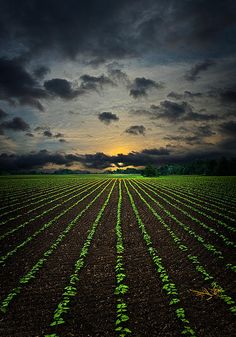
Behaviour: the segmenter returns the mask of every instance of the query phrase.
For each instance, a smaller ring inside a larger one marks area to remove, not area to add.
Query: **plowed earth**
[[[235,203],[236,180],[231,177],[179,177],[146,179],[79,177],[52,177],[34,179],[25,178],[1,178],[0,198],[2,202],[0,210],[0,236],[23,224],[27,223],[0,240],[0,337],[113,337],[117,336],[158,337],[196,336],[201,337],[230,337],[236,335],[235,322],[236,305],[235,290],[235,243],[227,245],[221,237],[199,225],[202,223],[222,234],[233,242],[236,234]],[[128,286],[125,293],[117,296],[117,272],[115,268],[117,256],[117,209],[121,201],[120,223],[123,246],[124,283]],[[84,263],[78,274],[73,294],[66,310],[62,315],[63,320],[62,324],[52,324],[55,320],[55,311],[62,300],[78,260],[82,256]],[[177,305],[170,305],[170,295],[166,292],[160,271],[153,260],[149,250],[151,244],[168,274],[168,280],[176,286],[179,301]],[[221,259],[176,222],[175,217],[223,254]],[[120,295],[127,306],[126,317],[121,325],[125,330],[119,329],[117,305]],[[81,253],[102,207],[104,208],[85,256]],[[29,273],[37,262],[44,257],[45,260],[42,265],[27,282],[21,282],[22,278]],[[148,246],[139,223],[144,226],[152,242]],[[185,324],[178,316],[176,308],[183,308],[185,315]],[[54,248],[55,242],[71,223],[73,224],[65,235]],[[51,225],[34,236],[35,233],[52,220]],[[215,289],[217,293],[211,296],[203,294],[205,290],[211,292]],[[204,276],[199,265],[212,277],[208,279]],[[197,257],[198,265],[190,260],[189,255]],[[54,249],[48,256],[44,254],[52,247]],[[180,239],[179,243],[174,239],[174,235]],[[48,195],[48,200],[39,201]],[[46,211],[54,206],[59,206],[50,211]],[[181,250],[180,244],[188,248]],[[183,197],[190,200],[183,203]],[[33,237],[24,244],[28,237]],[[15,295],[10,295],[19,288]],[[41,205],[34,211],[29,211]],[[65,211],[60,217],[55,217]]]

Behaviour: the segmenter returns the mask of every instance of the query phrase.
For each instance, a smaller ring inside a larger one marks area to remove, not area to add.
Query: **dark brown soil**
[[[59,337],[118,337],[115,328],[117,297],[114,293],[116,282],[115,266],[116,262],[116,233],[115,229],[117,218],[118,180],[94,236],[77,284],[77,295],[71,300],[69,312],[63,316],[66,323],[55,328],[50,327],[55,309],[61,300],[64,289],[68,282],[90,229],[111,188],[111,182],[106,190],[82,216],[76,225],[67,235],[31,281],[22,287],[20,294],[10,303],[7,313],[0,315],[0,337],[42,337],[46,334],[57,332]],[[233,296],[235,274],[224,267],[227,262],[234,262],[232,249],[226,246],[222,240],[202,228],[175,208],[176,204],[208,225],[229,235],[229,231],[222,228],[218,225],[197,213],[173,201],[170,194],[159,193],[172,202],[172,206],[144,187],[143,188],[177,218],[222,251],[225,256],[225,261],[219,260],[210,253],[193,237],[185,231],[159,207],[140,190],[139,191],[143,196],[189,249],[188,253],[181,251],[163,226],[142,201],[127,180],[127,185],[132,195],[141,218],[152,240],[152,244],[161,258],[171,280],[176,284],[181,302],[191,326],[196,332],[196,337],[230,337],[235,335],[234,317],[225,303],[217,297],[207,300],[195,296],[190,290],[201,290],[204,286],[209,289],[210,285],[187,258],[187,254],[197,255],[200,262],[226,290],[228,294]],[[131,337],[174,337],[181,336],[182,326],[176,316],[174,307],[169,305],[169,299],[163,289],[159,275],[149,254],[123,182],[122,183],[122,197],[121,220],[124,250],[123,259],[126,276],[125,282],[129,287],[128,292],[124,295],[129,319],[124,325],[132,331]],[[43,255],[69,223],[106,185],[103,185],[91,195],[56,222],[6,261],[0,272],[0,301],[2,301],[11,290],[19,285],[19,280]],[[75,198],[2,241],[1,252],[7,252],[37,230],[44,224],[76,201]],[[27,219],[24,208],[16,214],[23,214],[18,225]],[[17,225],[17,221],[10,221],[8,229]],[[37,187],[35,191],[39,192],[43,189]],[[17,190],[16,195],[22,192]],[[63,185],[58,184],[58,189]],[[30,190],[25,188],[25,193]]]
[[[213,265],[213,272],[222,276],[222,281],[229,280],[233,282],[235,278],[233,272],[229,271],[229,275],[226,269],[224,274],[221,273],[220,268],[224,268],[227,263],[234,263],[234,248],[229,247],[225,245],[223,241],[217,236],[206,230],[198,224],[185,215],[175,208],[175,202],[171,205],[160,198],[159,195],[155,195],[151,190],[146,188],[142,185],[139,186],[144,190],[153,198],[163,206],[168,211],[172,214],[180,221],[185,224],[197,234],[203,237],[206,241],[206,243],[212,244],[223,253],[224,259],[225,260],[221,260],[215,257],[213,253],[208,252],[206,248],[192,236],[186,231],[177,223],[161,208],[146,195],[140,189],[139,191],[143,196],[149,203],[161,216],[168,223],[178,236],[182,239],[187,241],[193,255],[198,255],[202,261],[208,265],[210,272]],[[210,227],[210,224],[206,221],[203,222]],[[209,254],[212,257],[209,261]],[[230,276],[231,273],[231,279],[229,278]],[[136,187],[138,185],[133,185]]]
[[[123,186],[123,202],[124,206],[122,214],[122,227],[124,239],[124,245],[125,249],[124,258],[125,268],[127,276],[127,283],[129,290],[127,297],[127,302],[130,319],[129,324],[134,336],[140,337],[145,336],[161,337],[163,336],[170,337],[179,336],[180,326],[174,314],[162,289],[162,285],[153,263],[147,251],[147,248],[136,220],[126,191]]]
[[[66,227],[70,221],[74,219],[79,212],[86,207],[86,206],[96,195],[104,187],[100,187],[100,188],[87,198],[80,203],[74,208],[67,213],[56,222],[52,226],[48,228],[18,251],[14,256],[10,257],[6,260],[5,264],[2,268],[1,266],[0,281],[1,286],[0,291],[0,297],[4,296],[11,289],[17,285],[19,278],[23,276],[37,261],[56,239],[59,235]],[[50,221],[51,217],[48,217],[48,221]],[[87,214],[91,212],[88,209]],[[93,205],[94,210],[95,205]]]
[[[76,226],[70,231],[62,243],[48,259],[43,268],[37,273],[37,278],[25,286],[21,293],[11,304],[11,309],[8,315],[3,316],[1,323],[1,331],[8,330],[8,336],[14,337],[29,336],[43,336],[45,328],[47,329],[52,319],[54,310],[61,297],[64,288],[68,282],[68,276],[72,273],[74,266],[86,237],[91,226],[96,217],[99,210],[104,202],[109,190],[109,187],[104,194],[99,199],[93,207],[93,209],[83,215]],[[23,273],[16,263],[15,267],[17,275],[15,281],[18,279],[18,274]],[[52,240],[47,241],[48,248]],[[75,216],[78,212],[78,209],[74,214]],[[80,208],[83,209],[82,205]]]
[[[227,337],[232,334],[234,321],[232,313],[228,311],[228,307],[223,301],[218,299],[214,299],[211,301],[201,300],[193,295],[190,291],[190,289],[199,290],[209,285],[195,269],[193,265],[190,261],[185,258],[187,254],[179,250],[168,233],[140,199],[137,195],[135,191],[130,188],[132,194],[139,211],[142,219],[152,239],[153,243],[163,260],[163,262],[170,276],[177,286],[178,288],[183,305],[187,312],[191,322],[194,322],[198,337]]]
[[[58,200],[43,207],[34,212],[30,213],[29,215],[22,213],[22,217],[13,221],[5,226],[8,230],[5,230],[3,234],[12,229],[18,226],[23,223],[32,219],[38,215],[54,206],[59,206],[54,209],[34,220],[30,222],[24,227],[20,229],[12,234],[6,237],[1,243],[0,252],[0,256],[5,254],[26,239],[27,237],[32,235],[38,230],[46,223],[52,219],[82,198],[87,194],[93,191],[94,188],[92,187],[87,189],[78,196],[76,196],[80,191],[75,190],[74,192],[67,196]],[[68,201],[67,200],[72,197],[74,197]],[[68,215],[71,213],[69,211]],[[63,204],[60,203],[63,201]]]

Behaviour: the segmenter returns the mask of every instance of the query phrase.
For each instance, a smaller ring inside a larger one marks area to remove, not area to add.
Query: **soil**
[[[119,335],[115,331],[117,297],[114,293],[116,282],[115,266],[116,262],[116,233],[115,229],[117,217],[118,189],[118,178],[113,192],[95,233],[77,283],[77,295],[71,299],[69,312],[63,316],[66,323],[55,328],[50,327],[55,309],[60,301],[65,287],[73,270],[89,231],[111,188],[111,183],[106,190],[82,216],[41,268],[30,282],[22,287],[20,294],[10,303],[8,312],[0,316],[0,337],[42,337],[46,334],[57,332],[60,337],[114,337]],[[222,251],[226,259],[221,261],[208,252],[199,242],[185,231],[139,189],[141,194],[179,237],[188,248],[188,252],[181,251],[163,226],[143,202],[128,182],[127,183],[140,216],[151,238],[153,247],[161,258],[170,278],[176,285],[181,302],[191,326],[195,330],[198,337],[232,337],[235,333],[234,318],[227,305],[217,297],[210,299],[196,297],[191,290],[200,290],[205,287],[210,289],[210,285],[187,258],[187,254],[197,255],[200,262],[226,290],[228,294],[233,296],[235,276],[233,272],[225,268],[226,262],[233,262],[233,250],[214,234],[208,232],[176,209],[170,194],[166,198],[173,202],[172,206],[143,186],[146,191],[177,218]],[[163,289],[159,275],[149,254],[123,182],[122,183],[122,196],[121,223],[124,249],[123,258],[126,277],[125,282],[129,288],[124,297],[129,318],[125,326],[131,330],[131,337],[176,337],[181,335],[182,326],[176,316],[174,307],[169,305],[169,299]],[[106,185],[103,185],[91,195],[21,249],[1,266],[0,279],[0,301],[4,299],[11,289],[19,285],[19,280],[43,255],[69,223]],[[1,252],[7,252],[41,227],[54,216],[75,202],[75,198],[17,232],[2,241]],[[213,226],[225,234],[229,232],[177,202],[175,203],[208,225]],[[9,228],[17,227],[17,222],[10,221]],[[21,222],[25,221],[24,208],[22,211]],[[36,188],[38,194],[41,188]]]

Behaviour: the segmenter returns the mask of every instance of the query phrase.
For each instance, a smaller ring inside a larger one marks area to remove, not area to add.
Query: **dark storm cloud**
[[[122,83],[124,85],[128,86],[130,85],[130,81],[127,74],[121,70],[119,69],[112,69],[108,71],[109,77],[111,78],[113,82],[118,83]]]
[[[39,79],[43,79],[50,71],[50,69],[48,67],[44,66],[39,66],[35,69],[34,69],[33,73],[35,77]]]
[[[149,91],[153,89],[158,89],[163,88],[163,84],[161,83],[156,82],[150,79],[147,79],[143,77],[141,78],[137,77],[133,82],[131,85],[130,94],[133,98],[136,98],[143,97],[147,96]]]
[[[224,103],[236,103],[236,90],[225,90],[220,93],[220,98],[223,102]]]
[[[223,139],[218,143],[217,144],[218,147],[224,151],[222,155],[225,156],[226,153],[230,151],[231,152],[233,157],[235,157],[236,147],[236,137],[234,136],[235,137],[231,137],[224,139]]]
[[[95,76],[91,76],[87,74],[84,75],[80,77],[81,81],[80,87],[82,90],[91,91],[98,91],[104,88],[104,86],[113,86],[115,85],[113,81],[110,78],[103,75],[97,77]]]
[[[102,169],[110,167],[113,165],[120,166],[118,164],[122,162],[125,166],[129,165],[140,166],[145,165],[149,163],[158,163],[160,158],[164,157],[165,158],[169,156],[169,151],[166,151],[162,148],[158,149],[145,149],[139,152],[131,152],[127,154],[118,154],[114,156],[107,155],[101,152],[93,154],[87,154],[81,155],[75,154],[53,153],[46,150],[42,150],[38,152],[34,152],[24,155],[8,154],[4,153],[0,155],[0,165],[1,169],[6,170],[16,170],[29,169],[42,168],[47,164],[51,163],[53,164],[70,166],[75,163],[81,163],[84,167],[89,168]]]
[[[25,135],[29,137],[34,137],[34,134],[30,132],[27,132]]]
[[[207,121],[214,120],[218,119],[218,116],[214,114],[204,114],[196,112],[193,111],[193,107],[188,103],[184,101],[180,103],[173,102],[173,101],[166,100],[161,102],[159,106],[153,105],[151,105],[151,111],[148,111],[147,114],[151,119],[162,119],[166,120],[170,122],[193,121]]]
[[[217,51],[226,53],[234,49],[233,34],[230,30],[235,25],[235,2],[231,0],[188,1],[154,0],[127,1],[123,0],[117,1],[104,0],[96,1],[59,0],[43,1],[39,0],[23,1],[20,5],[18,0],[6,0],[1,2],[1,12],[0,27],[2,27],[0,37],[0,49],[8,40],[10,44],[14,42],[30,55],[56,49],[61,55],[73,58],[77,55],[82,55],[87,62],[97,64],[108,59],[114,59],[127,57],[147,52],[169,50],[173,55],[181,53],[187,56],[191,53],[196,54],[207,50],[211,54]]]
[[[133,125],[135,126],[131,126],[125,130],[125,132],[131,135],[135,135],[135,136],[139,135],[143,135],[144,137],[146,129],[143,125]]]
[[[183,94],[180,94],[176,92],[173,91],[171,92],[166,96],[169,98],[170,98],[174,99],[179,100],[183,99]]]
[[[34,131],[38,132],[46,130],[48,130],[48,127],[44,126],[39,126],[35,128]]]
[[[38,83],[24,68],[20,62],[16,59],[12,59],[0,58],[0,100],[4,100],[10,103],[14,104],[18,103],[21,104],[30,105],[40,110],[43,110],[43,107],[39,100],[48,96],[44,89],[42,89]]]
[[[172,98],[178,100],[186,99],[190,99],[190,100],[195,98],[199,98],[204,96],[203,93],[198,92],[194,93],[189,91],[184,91],[184,93],[182,94],[175,92],[171,91],[173,92],[170,92],[167,96],[168,98]]]
[[[56,133],[54,136],[55,138],[59,138],[64,137],[64,134],[63,134],[59,132],[60,133]]]
[[[209,125],[200,125],[202,126],[198,126],[195,132],[198,136],[205,137],[209,137],[215,134],[215,133],[211,128]]]
[[[23,131],[26,131],[30,129],[30,128],[29,124],[24,121],[21,117],[15,117],[11,120],[2,122],[0,125],[0,129],[3,133],[4,130]]]
[[[107,168],[113,165],[120,166],[120,163],[122,163],[122,166],[126,166],[130,165],[137,166],[143,166],[149,164],[149,163],[156,164],[160,162],[161,158],[165,158],[169,156],[169,152],[162,155],[163,150],[161,149],[159,154],[158,151],[160,149],[151,149],[151,154],[146,153],[143,151],[148,151],[146,148],[145,150],[138,152],[133,151],[127,154],[119,154],[112,156],[107,155],[103,153],[87,154],[83,155],[79,160],[86,168],[91,168],[102,169]],[[156,154],[152,154],[156,151]]]
[[[221,133],[226,134],[224,135],[235,136],[236,138],[236,121],[230,121],[223,123],[220,125],[220,129]]]
[[[41,134],[46,137],[51,138],[63,138],[65,134],[58,132],[54,134],[49,127],[45,126],[39,126],[34,129],[34,131],[35,131],[40,134]]]
[[[3,119],[7,117],[8,115],[5,111],[0,108],[0,119]]]
[[[44,131],[43,134],[45,137],[52,138],[52,137],[55,138],[61,138],[65,136],[61,133],[59,133],[53,134],[50,129],[48,129]]]
[[[198,63],[191,68],[191,69],[187,71],[185,75],[185,79],[189,81],[195,81],[200,78],[199,74],[209,69],[209,67],[213,66],[215,63],[214,61],[210,60],[205,60],[205,61]]]
[[[52,132],[49,130],[45,130],[43,133],[44,136],[49,137],[49,138],[53,136]]]
[[[178,119],[182,119],[184,115],[191,113],[192,113],[192,107],[187,103],[186,102],[178,103],[167,100],[160,102],[160,106],[152,105],[151,104],[151,108],[154,112],[156,116],[156,118],[161,118],[166,119],[170,121],[174,121]]]
[[[2,170],[3,169],[12,170],[29,169],[42,167],[48,163],[52,163],[60,165],[66,164],[70,162],[70,158],[71,154],[67,159],[67,156],[62,154],[56,153],[51,153],[46,150],[42,150],[42,151],[30,153],[25,155],[19,155],[13,154],[9,155],[4,153],[0,155],[0,161]]]
[[[83,94],[84,93],[83,90],[77,89],[73,89],[73,87],[72,83],[66,80],[67,79],[56,78],[44,82],[44,86],[45,88],[51,95],[60,97],[61,98],[67,100],[73,99],[79,95]]]
[[[131,165],[137,167],[149,164],[157,165],[156,166],[168,163],[189,162],[198,159],[203,159],[218,158],[227,152],[227,156],[233,154],[229,147],[227,149],[226,144],[219,143],[219,147],[213,151],[209,148],[198,150],[197,149],[187,153],[182,153],[170,152],[170,147],[166,150],[162,148],[158,149],[145,149],[139,152],[133,151],[126,154],[121,153],[113,156],[107,155],[104,153],[100,152],[93,154],[86,154],[82,155],[76,154],[54,153],[44,150],[38,152],[34,152],[24,155],[10,154],[2,153],[0,156],[0,166],[2,170],[13,171],[25,170],[41,168],[50,163],[53,164],[69,166],[78,163],[84,167],[90,169],[103,169],[115,166],[119,167],[121,162],[123,167]],[[230,144],[235,146],[235,142],[230,139]]]
[[[204,139],[204,138],[209,137],[215,134],[215,133],[211,128],[209,125],[203,125],[198,127],[194,127],[191,129],[183,128],[183,127],[178,130],[182,132],[181,133],[180,135],[173,134],[175,135],[168,135],[163,138],[166,140],[179,142],[183,142],[189,145],[201,145],[203,144],[208,145],[211,143],[206,143]]]
[[[158,148],[154,148],[152,149],[146,149],[142,150],[142,154],[154,155],[154,156],[158,155],[156,156],[163,155],[169,155],[170,153],[166,148],[162,148],[156,149]]]
[[[217,145],[225,151],[229,151],[229,150],[233,151],[233,152],[235,156],[236,146],[236,121],[232,121],[234,120],[223,123],[219,126],[219,130],[221,134],[223,137],[222,139]]]
[[[106,65],[109,77],[114,83],[118,84],[120,83],[128,87],[129,85],[130,87],[130,81],[128,76],[123,70],[122,72],[121,68],[124,67],[117,62],[115,61]]]
[[[204,113],[204,114],[196,112],[191,112],[182,118],[184,119],[182,120],[187,121],[205,121],[213,121],[219,119],[219,116],[215,114],[208,114]]]
[[[109,124],[114,121],[118,121],[119,119],[119,118],[116,114],[109,112],[103,112],[98,115],[98,119],[102,122],[108,125]]]

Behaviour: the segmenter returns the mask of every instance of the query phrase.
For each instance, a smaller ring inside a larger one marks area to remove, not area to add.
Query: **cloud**
[[[76,154],[68,154],[56,152],[57,153],[50,152],[46,150],[42,150],[38,152],[32,152],[28,154],[10,154],[2,153],[0,156],[0,166],[2,170],[22,170],[42,168],[49,163],[53,164],[70,166],[76,163],[81,163],[84,167],[92,169],[104,169],[114,165],[118,166],[122,162],[126,166],[130,165],[139,166],[145,165],[149,163],[158,163],[160,158],[169,156],[169,151],[166,151],[162,148],[158,149],[145,149],[139,152],[131,152],[127,154],[118,154],[114,156],[107,155],[101,152],[93,154],[86,154],[82,155]]]
[[[14,104],[29,105],[43,111],[44,109],[42,105],[38,99],[47,98],[48,96],[45,90],[41,88],[37,81],[27,72],[19,61],[20,60],[12,59],[0,58],[0,100],[4,100],[10,103]]]
[[[102,122],[108,125],[109,124],[113,121],[118,121],[119,119],[119,118],[116,114],[109,112],[103,112],[98,115],[98,119]]]
[[[223,123],[220,125],[220,129],[221,133],[222,133],[229,136],[235,136],[236,138],[236,121],[232,121],[234,120]]]
[[[186,102],[178,103],[167,100],[160,102],[160,106],[152,105],[151,104],[151,109],[155,112],[156,116],[156,118],[161,118],[173,121],[179,118],[182,118],[183,116],[184,115],[192,112],[192,107],[187,103]]]
[[[189,81],[195,81],[200,78],[199,74],[207,70],[212,66],[216,64],[215,63],[213,60],[206,60],[202,62],[200,62],[194,65],[191,69],[187,71],[185,75],[185,79]]]
[[[154,81],[150,79],[147,79],[143,77],[141,78],[137,77],[133,82],[131,85],[130,93],[130,97],[131,96],[136,99],[137,98],[143,97],[147,96],[149,91],[153,89],[159,89],[163,88],[163,83],[159,83]]]
[[[52,133],[50,129],[48,129],[44,131],[43,134],[45,136],[49,138],[60,138],[64,137],[64,134],[60,133],[61,132],[54,134]]]
[[[126,86],[130,86],[130,81],[128,76],[125,72],[120,69],[120,65],[116,62],[115,62],[108,64],[107,67],[109,78],[111,78],[112,81],[116,83],[120,83]]]
[[[230,90],[223,90],[220,94],[220,98],[223,102],[224,103],[236,103],[236,90],[232,90],[228,89]]]
[[[207,143],[204,139],[211,136],[215,134],[215,133],[211,128],[209,125],[202,125],[197,127],[193,127],[189,130],[186,128],[182,128],[184,127],[179,128],[179,131],[181,131],[180,135],[173,134],[175,135],[168,135],[163,138],[166,140],[179,142],[183,142],[189,145],[212,145],[211,143]]]
[[[30,128],[29,124],[24,121],[21,117],[15,117],[11,120],[5,121],[0,124],[0,129],[3,133],[4,131],[5,130],[22,131],[26,131],[30,129]]]
[[[42,134],[44,136],[50,138],[63,138],[64,136],[64,134],[59,132],[55,133],[55,134],[51,131],[49,127],[45,126],[39,126],[34,129],[34,131],[35,131]]]
[[[54,135],[55,138],[59,138],[64,137],[64,134],[63,134],[59,132]]]
[[[125,130],[125,132],[131,135],[143,135],[144,137],[146,129],[143,125],[133,125],[135,126],[131,126]]]
[[[154,155],[155,156],[164,155],[168,155],[170,154],[169,150],[168,150],[165,148],[162,147],[158,149],[157,148],[147,149],[142,150],[142,154]]]
[[[231,156],[235,153],[231,151],[235,150],[235,142],[229,139],[228,144],[234,144],[234,148],[231,149],[226,147],[226,143],[218,143],[218,147],[213,152],[211,147],[205,148],[195,149],[186,153],[187,152],[178,152],[178,148],[169,146],[167,149],[163,148],[158,148],[144,149],[140,151],[133,151],[126,154],[121,153],[116,155],[108,155],[102,152],[98,152],[93,154],[68,154],[57,152],[53,153],[46,150],[42,150],[38,152],[32,152],[28,154],[12,154],[2,153],[0,156],[0,166],[2,170],[10,171],[14,171],[36,169],[41,169],[46,166],[44,165],[51,164],[61,165],[69,167],[75,164],[80,164],[84,167],[90,169],[104,169],[114,166],[119,167],[121,162],[123,167],[131,165],[135,167],[146,166],[148,163],[156,166],[169,163],[188,162],[198,159],[205,159],[218,158],[224,155]]]
[[[74,99],[76,97],[84,93],[83,90],[78,89],[74,89],[72,83],[68,81],[65,79],[57,78],[55,78],[44,82],[44,86],[45,88],[51,95],[56,97],[57,96],[63,99],[68,100]]]
[[[0,108],[0,119],[3,119],[7,117],[8,115],[5,111]]]
[[[105,85],[106,86],[113,86],[115,85],[113,81],[110,78],[103,75],[97,77],[95,76],[91,76],[87,74],[84,75],[80,77],[81,81],[80,87],[82,90],[91,91],[98,91],[103,89]]]
[[[117,2],[105,0],[84,2],[86,1],[67,0],[66,6],[64,1],[60,0],[52,4],[36,0],[22,2],[20,9],[18,0],[12,0],[1,3],[1,11],[0,26],[3,27],[1,31],[0,48],[6,45],[6,40],[11,46],[13,42],[31,56],[41,55],[47,51],[57,51],[59,55],[73,59],[79,56],[84,58],[87,63],[98,64],[107,60],[131,57],[148,53],[168,51],[174,57],[180,55],[202,55],[202,51],[214,54],[218,51],[226,53],[234,49],[233,34],[230,30],[234,24],[235,2],[230,0],[225,0],[223,4],[221,0],[197,1],[173,1],[151,0],[129,1],[121,0]],[[211,18],[209,21],[209,13],[211,13]]]
[[[195,121],[204,121],[217,120],[218,116],[214,114],[204,114],[196,112],[193,111],[193,107],[188,103],[184,101],[180,103],[175,102],[167,100],[160,102],[160,106],[152,105],[151,106],[151,111],[148,111],[147,114],[151,119],[162,119],[166,120],[170,122]]]
[[[194,93],[189,91],[185,91],[183,92],[185,93],[181,94],[173,91],[171,92],[167,95],[168,98],[172,98],[178,100],[189,99],[191,100],[195,98],[199,98],[205,96],[202,93],[198,92]]]
[[[183,99],[183,94],[180,94],[176,92],[172,91],[167,95],[168,98],[172,98],[178,100]]]
[[[25,135],[29,137],[34,137],[34,134],[30,132],[27,132]]]
[[[230,150],[235,154],[236,148],[236,121],[232,120],[221,124],[220,126],[219,124],[219,130],[221,134],[223,137],[222,139],[217,145],[221,148],[226,152]]]
[[[49,138],[53,136],[52,132],[49,130],[45,130],[43,133],[44,136],[49,137]]]
[[[35,69],[34,69],[33,73],[35,77],[39,79],[43,79],[50,71],[51,70],[47,67],[42,65],[43,66],[39,66]]]
[[[219,116],[215,114],[208,114],[204,113],[204,114],[196,112],[190,112],[188,115],[187,113],[185,117],[183,117],[183,120],[188,121],[211,121],[218,120],[219,118]]]

